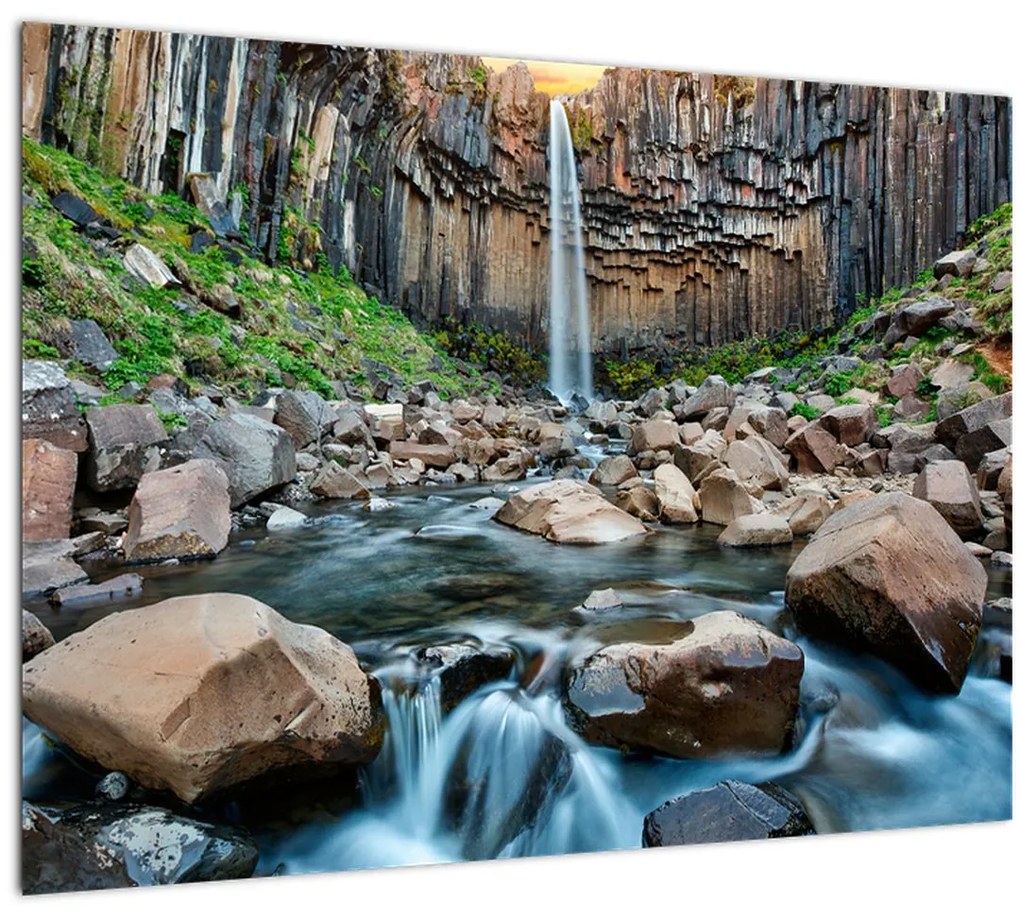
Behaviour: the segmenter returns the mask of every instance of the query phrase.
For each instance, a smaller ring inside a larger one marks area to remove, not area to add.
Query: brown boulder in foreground
[[[571,480],[557,480],[529,487],[513,495],[492,518],[498,522],[542,536],[550,541],[572,544],[599,544],[617,541],[645,533],[646,529],[639,521],[607,501],[598,489],[589,484]]]
[[[575,668],[569,675],[565,704],[574,729],[591,743],[687,758],[703,758],[739,752],[777,753],[785,747],[792,730],[799,702],[799,687],[804,664],[803,654],[795,644],[776,635],[763,626],[732,611],[719,611],[677,624],[677,635],[671,643],[655,644],[624,643],[604,647]]]
[[[922,687],[934,691],[956,693],[961,689],[980,626],[987,579],[984,569],[942,517],[930,504],[900,493],[888,493],[838,509],[821,527],[787,572],[786,601],[801,629],[863,648],[896,665]]]
[[[206,594],[176,598],[109,616],[43,652],[23,666],[23,712],[45,731],[104,768],[122,771],[144,787],[169,790],[189,803],[267,775],[277,776],[293,768],[352,766],[372,761],[381,746],[384,731],[377,680],[362,671],[352,649],[319,628],[292,623],[256,599],[234,594]]]

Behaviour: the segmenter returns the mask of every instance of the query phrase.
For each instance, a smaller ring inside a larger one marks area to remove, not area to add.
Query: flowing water
[[[586,283],[581,232],[580,194],[569,122],[562,104],[553,99],[550,109],[549,169],[551,254],[549,299],[550,311],[549,345],[550,391],[566,405],[577,394],[590,401],[593,395],[591,348]]]
[[[598,547],[561,546],[500,526],[469,504],[491,493],[490,487],[407,491],[392,497],[396,509],[371,515],[356,504],[319,505],[313,525],[286,533],[243,532],[215,562],[154,569],[145,580],[146,603],[189,592],[234,591],[256,596],[294,620],[319,625],[349,643],[380,680],[390,728],[380,757],[361,773],[360,789],[322,787],[301,801],[283,795],[271,817],[238,808],[218,815],[247,824],[261,845],[260,875],[639,847],[643,815],[673,796],[727,779],[776,780],[802,797],[819,831],[842,831],[1008,819],[1011,814],[1011,686],[984,674],[986,651],[1009,623],[987,623],[971,673],[958,697],[927,696],[882,662],[802,637],[794,629],[782,604],[785,572],[802,545],[754,551],[721,550],[715,526],[662,528],[642,539]],[[806,656],[801,715],[793,749],[780,755],[696,762],[624,754],[586,744],[567,727],[558,693],[564,666],[603,644],[666,634],[697,615],[723,608],[734,609],[799,642]],[[486,685],[443,716],[437,683],[415,661],[414,648],[466,638],[512,650],[517,664],[506,680]],[[23,749],[26,797],[87,795],[95,779],[65,759],[26,724]],[[34,608],[59,638],[120,607],[112,604],[77,612]],[[577,608],[591,590],[610,586],[623,598],[624,608],[592,617]],[[996,574],[989,596],[1009,595],[1009,575]]]

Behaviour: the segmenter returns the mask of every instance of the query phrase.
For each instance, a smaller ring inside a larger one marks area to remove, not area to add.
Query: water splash
[[[551,102],[549,155],[550,171],[550,226],[551,248],[550,281],[550,370],[549,389],[565,405],[577,394],[590,401],[593,395],[591,347],[586,284],[581,235],[580,198],[570,127],[562,104],[555,99]]]

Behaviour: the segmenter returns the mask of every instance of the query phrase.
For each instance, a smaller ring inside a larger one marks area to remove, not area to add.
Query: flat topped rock
[[[321,629],[291,622],[258,600],[235,594],[205,594],[171,599],[153,605],[112,614],[39,654],[23,667],[23,709],[26,716],[84,757],[152,789],[168,789],[188,804],[255,779],[281,775],[294,768],[353,766],[372,761],[382,744],[383,728],[378,683],[361,670],[352,649]]]
[[[558,480],[526,488],[513,495],[493,517],[498,522],[542,536],[551,541],[572,544],[597,544],[613,542],[644,534],[647,530],[638,520],[609,503],[593,485],[572,480]]]

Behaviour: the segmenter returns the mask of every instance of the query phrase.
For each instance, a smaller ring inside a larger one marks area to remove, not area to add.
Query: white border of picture
[[[878,915],[1008,914],[1015,897],[1017,822],[703,847],[206,884],[169,890],[139,890],[19,899],[18,760],[14,751],[5,760],[3,887],[15,907],[40,915],[75,915],[286,914],[380,916],[578,916],[642,913],[725,918],[747,911],[757,916],[798,914],[851,915],[869,907]],[[17,130],[20,93],[20,20],[75,22],[384,47],[929,88],[1017,95],[1015,47],[1004,13],[954,2],[898,6],[888,0],[864,0],[851,4],[733,0],[722,3],[651,0],[628,4],[524,2],[395,2],[391,0],[299,6],[255,0],[238,6],[183,0],[155,7],[121,0],[93,4],[14,0],[7,31],[10,88],[3,101],[11,129]],[[7,169],[7,261],[10,370],[4,416],[11,433],[5,464],[13,508],[19,475],[16,449],[17,287],[17,147],[13,137],[1,149]],[[10,572],[10,619],[15,620],[18,549],[16,521],[12,513],[3,533]],[[19,734],[16,645],[5,708],[11,741]]]

